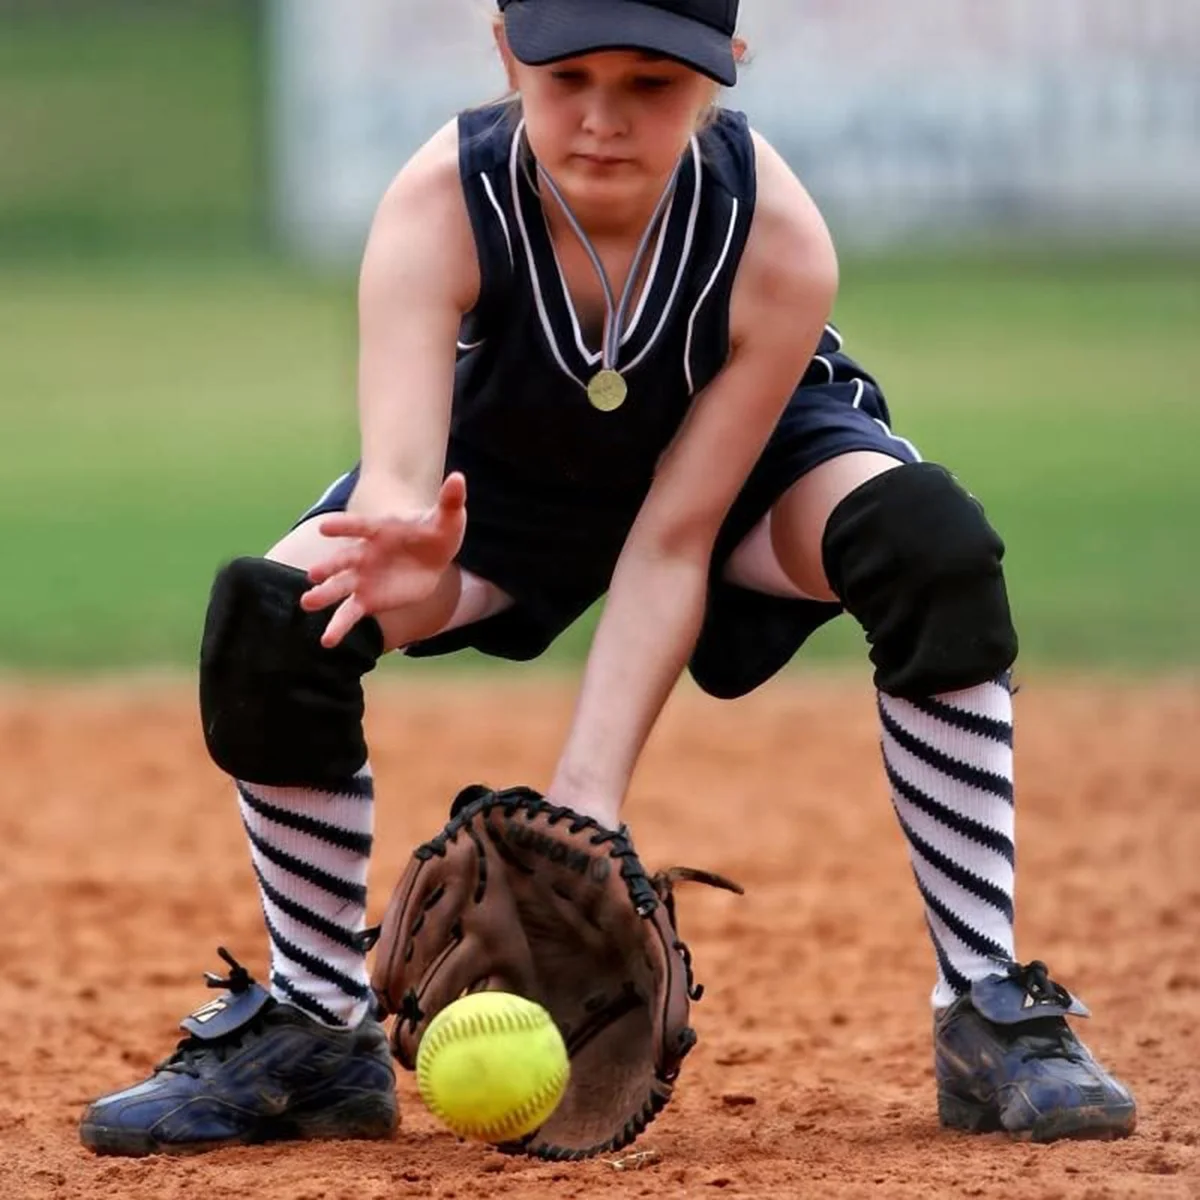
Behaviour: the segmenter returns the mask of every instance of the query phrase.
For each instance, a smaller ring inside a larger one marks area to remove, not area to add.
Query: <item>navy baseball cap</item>
[[[499,9],[504,13],[507,42],[518,60],[529,65],[542,65],[602,50],[643,50],[677,60],[724,85],[733,86],[737,80],[737,68],[732,47],[740,0],[498,0]]]

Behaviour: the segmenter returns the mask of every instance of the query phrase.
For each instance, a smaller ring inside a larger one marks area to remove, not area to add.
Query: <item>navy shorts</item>
[[[458,565],[509,593],[515,604],[493,616],[405,647],[404,654],[423,658],[473,648],[489,655],[517,661],[533,660],[607,591],[613,570],[643,496],[548,494],[544,482],[518,481],[503,466],[451,438],[446,471],[462,470],[467,478],[469,519]],[[754,690],[782,668],[816,629],[843,611],[838,604],[770,596],[730,584],[720,577],[729,555],[792,484],[824,462],[852,451],[876,451],[910,463],[920,459],[912,444],[892,433],[886,399],[871,377],[839,354],[829,368],[830,381],[800,386],[726,517],[715,546],[705,622],[688,669],[702,689],[719,698],[734,698]],[[358,479],[357,467],[334,483],[297,523],[345,508]]]

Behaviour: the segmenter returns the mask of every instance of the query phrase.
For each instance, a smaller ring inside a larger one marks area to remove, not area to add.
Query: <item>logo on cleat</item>
[[[218,998],[202,1006],[190,1014],[190,1019],[202,1024],[215,1018],[227,1007],[227,1000],[223,998]]]
[[[1044,1004],[1051,1007],[1058,1007],[1053,1000],[1038,996],[1031,992],[1027,992],[1024,997],[1022,1004],[1022,1009],[1027,1010]]]

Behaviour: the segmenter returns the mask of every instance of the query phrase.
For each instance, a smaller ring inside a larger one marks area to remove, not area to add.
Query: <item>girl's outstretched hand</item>
[[[301,606],[310,613],[338,605],[323,635],[321,644],[334,648],[362,618],[422,601],[432,595],[438,582],[461,548],[466,526],[466,485],[464,476],[456,471],[445,479],[434,507],[410,517],[368,517],[354,513],[336,513],[322,519],[319,529],[325,536],[354,539],[336,548],[328,558],[310,568],[307,575],[314,586],[301,598]]]

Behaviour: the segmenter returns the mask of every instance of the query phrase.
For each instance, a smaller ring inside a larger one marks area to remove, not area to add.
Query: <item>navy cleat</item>
[[[207,985],[228,990],[180,1023],[187,1036],[146,1081],[95,1100],[84,1113],[80,1129],[82,1144],[98,1154],[137,1156],[159,1153],[195,1153],[231,1145],[306,1139],[386,1139],[398,1127],[395,1076],[386,1035],[380,1023],[368,1017],[354,1030],[325,1027],[289,1005],[278,1003],[223,949],[220,956],[232,967],[229,980],[208,974]]]
[[[1129,1090],[1105,1071],[1067,1025],[1066,1016],[1089,1016],[1087,1008],[1049,977],[1045,964],[1035,961],[1024,968],[1012,963],[1005,972],[974,983],[970,991],[935,1016],[935,1064],[941,1125],[973,1132],[1005,1131],[1040,1143],[1066,1138],[1118,1138],[1134,1132],[1137,1110]]]

